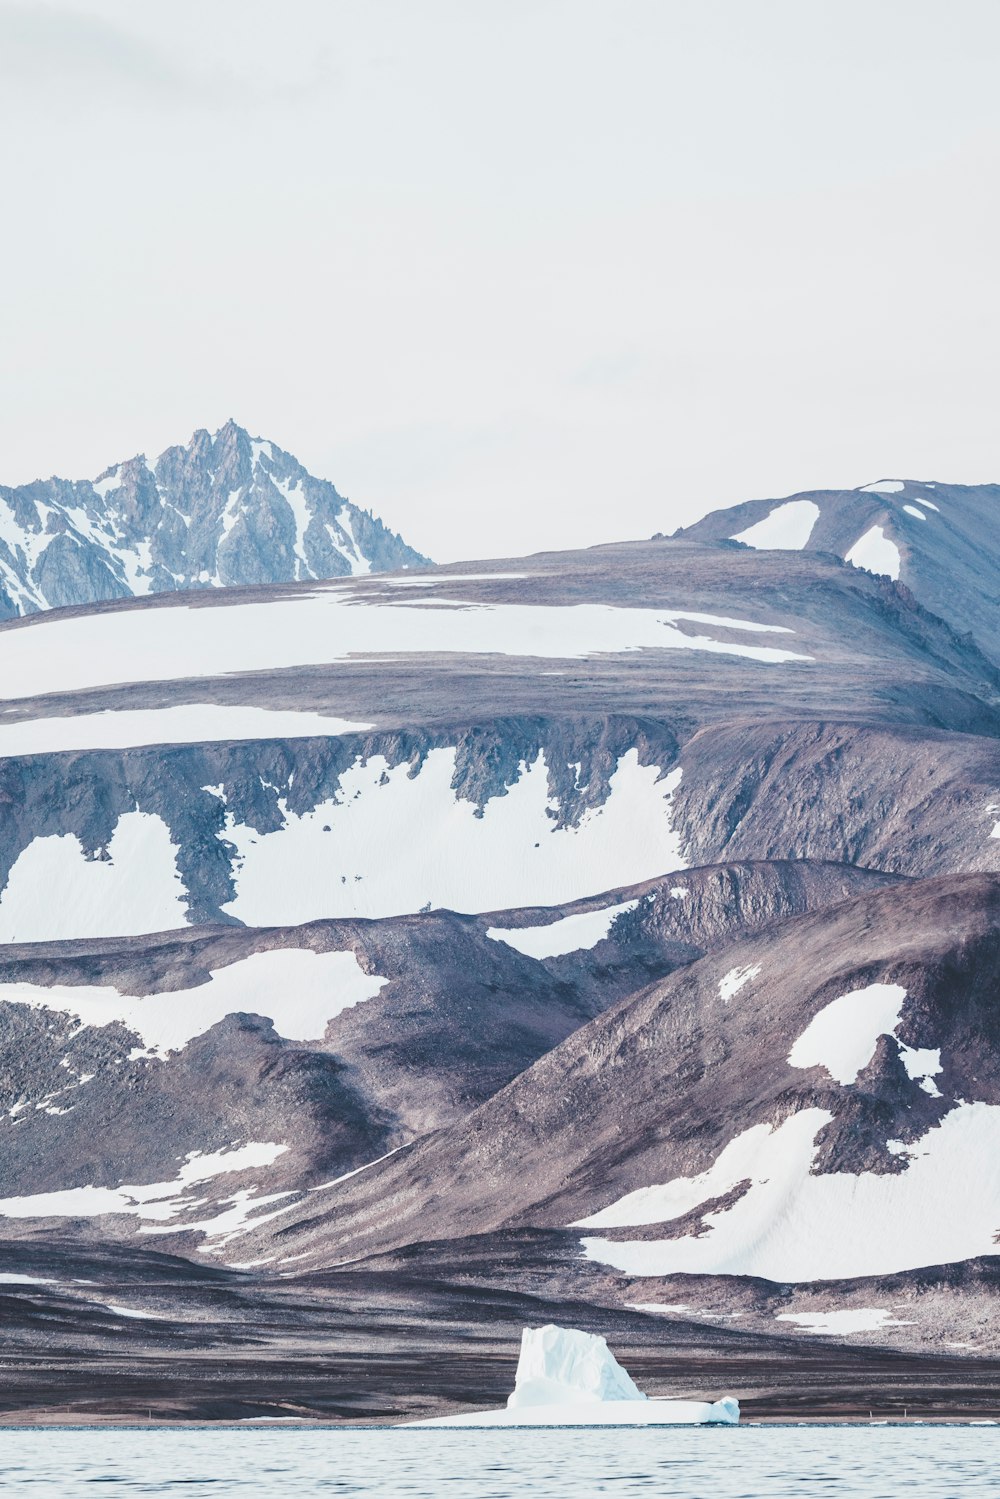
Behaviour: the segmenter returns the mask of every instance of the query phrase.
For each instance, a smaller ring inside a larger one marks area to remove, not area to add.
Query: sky
[[[155,453],[230,418],[275,441],[437,560],[509,555],[667,532],[721,505],[814,487],[850,487],[886,477],[999,482],[1000,8],[993,0],[262,0],[0,0],[0,482],[91,476],[134,452]]]

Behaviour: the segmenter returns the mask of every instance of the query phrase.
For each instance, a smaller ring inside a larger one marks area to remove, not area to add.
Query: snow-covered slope
[[[186,447],[170,447],[156,459],[141,455],[113,465],[92,481],[43,480],[13,488],[0,486],[0,619],[46,609],[169,591],[353,575],[424,565],[426,561],[374,516],[341,497],[331,483],[314,478],[295,459],[272,442],[254,438],[230,420],[214,434],[199,429]]]

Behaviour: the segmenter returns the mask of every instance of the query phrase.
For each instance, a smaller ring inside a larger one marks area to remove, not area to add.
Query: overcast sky
[[[992,0],[77,0],[0,3],[0,483],[46,476],[91,477],[116,458],[160,449],[229,417],[276,441],[440,561],[647,535],[742,499],[897,476],[1000,482],[998,394],[1000,223],[1000,5]]]

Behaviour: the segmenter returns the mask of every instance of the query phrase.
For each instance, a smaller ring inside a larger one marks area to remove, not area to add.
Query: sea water
[[[583,1499],[601,1495],[642,1495],[668,1499],[897,1499],[907,1491],[926,1499],[1000,1495],[1000,1427],[931,1425],[902,1426],[785,1426],[709,1428],[408,1431],[395,1429],[223,1428],[126,1429],[0,1428],[0,1494],[51,1499],[89,1495],[183,1495],[187,1499],[263,1496],[379,1495],[381,1499]]]

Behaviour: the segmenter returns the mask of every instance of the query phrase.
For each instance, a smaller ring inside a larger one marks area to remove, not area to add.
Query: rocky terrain
[[[610,1335],[654,1395],[726,1388],[760,1416],[865,1413],[886,1398],[927,1415],[995,1414],[1000,1131],[1000,649],[991,633],[1000,583],[987,525],[995,490],[883,484],[735,507],[666,540],[363,577],[345,554],[338,572],[307,548],[280,574],[178,572],[159,596],[56,608],[0,627],[0,1298],[16,1355],[0,1372],[0,1411],[116,1415],[296,1415],[394,1420],[496,1402],[509,1385],[520,1325],[552,1321]],[[295,489],[275,449],[252,453],[251,488]],[[170,486],[188,461],[175,449],[156,464],[156,485]],[[218,466],[222,433],[189,458]],[[244,462],[237,428],[225,462]]]
[[[330,482],[314,478],[288,453],[229,421],[214,434],[198,429],[187,445],[168,448],[158,458],[140,455],[110,466],[93,481],[42,480],[16,487],[0,486],[0,620],[42,610],[164,592],[352,575],[425,565],[427,561],[373,515],[340,496]]]

